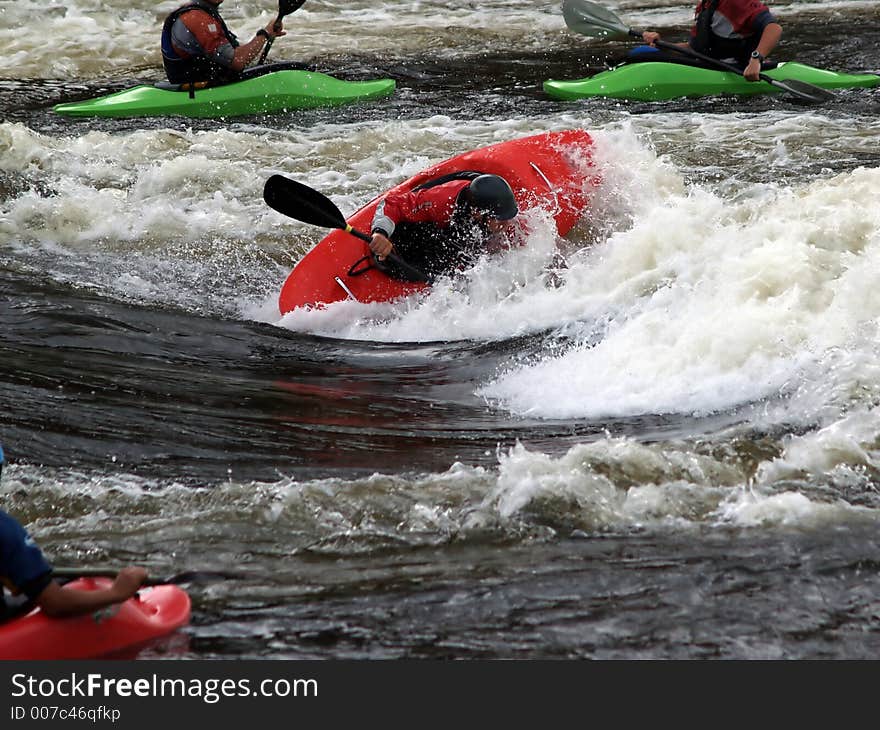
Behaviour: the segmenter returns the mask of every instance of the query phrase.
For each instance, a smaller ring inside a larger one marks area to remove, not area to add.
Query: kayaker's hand
[[[265,31],[273,38],[282,36],[286,35],[286,31],[284,31],[281,23],[278,23],[276,30],[276,21],[272,20],[265,28]]]
[[[746,80],[751,81],[758,81],[761,70],[761,63],[759,59],[751,58],[743,73]]]
[[[652,31],[644,31],[642,35],[644,42],[648,44],[653,46],[657,40],[660,40],[661,36],[659,33]]]
[[[126,567],[119,571],[115,578],[111,589],[116,595],[119,601],[126,600],[134,595],[146,579],[148,574],[145,569],[138,567]]]
[[[383,260],[389,255],[393,249],[393,245],[389,239],[379,232],[373,234],[372,239],[369,245],[370,249],[381,262]]]

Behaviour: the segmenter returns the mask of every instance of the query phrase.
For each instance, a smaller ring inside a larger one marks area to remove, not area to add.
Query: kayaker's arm
[[[64,588],[53,579],[36,598],[36,602],[43,612],[51,617],[66,617],[87,614],[113,604],[121,603],[133,596],[147,577],[147,571],[138,567],[128,567],[120,570],[110,588],[88,591]]]
[[[657,32],[653,31],[643,31],[642,36],[643,40],[649,45],[654,46],[657,41],[661,40],[661,34]],[[682,47],[687,47],[688,43],[675,43],[674,45]]]
[[[371,239],[368,247],[380,262],[389,256],[394,248],[391,238],[399,220],[403,217],[400,198],[406,201],[408,193],[402,194],[390,194],[378,204],[374,214],[371,226]],[[415,204],[411,202],[409,207],[414,207]]]
[[[782,35],[782,27],[777,23],[773,22],[766,25],[756,48],[759,57],[752,56],[742,75],[749,81],[758,81],[761,70],[761,64],[763,59],[771,53],[778,43]]]
[[[269,39],[279,37],[287,34],[279,24],[278,30],[275,29],[275,19],[262,29],[256,34],[252,40],[235,48],[234,55],[230,67],[233,71],[240,71],[257,58]]]

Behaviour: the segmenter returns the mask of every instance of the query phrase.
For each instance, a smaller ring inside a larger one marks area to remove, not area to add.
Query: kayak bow
[[[191,607],[190,598],[184,590],[172,584],[140,589],[136,596],[122,603],[85,615],[66,618],[49,618],[38,608],[0,625],[0,660],[88,659],[132,653],[154,640],[167,635],[189,622]],[[93,590],[109,587],[113,581],[108,578],[81,578],[67,585],[78,590]]]

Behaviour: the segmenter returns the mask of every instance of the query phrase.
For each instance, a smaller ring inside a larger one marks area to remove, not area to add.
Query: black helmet
[[[473,179],[466,189],[466,200],[473,209],[484,211],[492,217],[498,220],[509,220],[517,216],[518,210],[512,189],[504,178],[491,174],[483,174]]]

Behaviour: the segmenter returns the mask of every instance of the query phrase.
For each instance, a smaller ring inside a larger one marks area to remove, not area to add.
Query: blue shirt
[[[29,598],[36,598],[51,581],[52,568],[39,548],[24,528],[13,518],[0,509],[0,582],[8,587],[16,593],[22,592]],[[0,603],[2,603],[2,592],[0,592]]]

